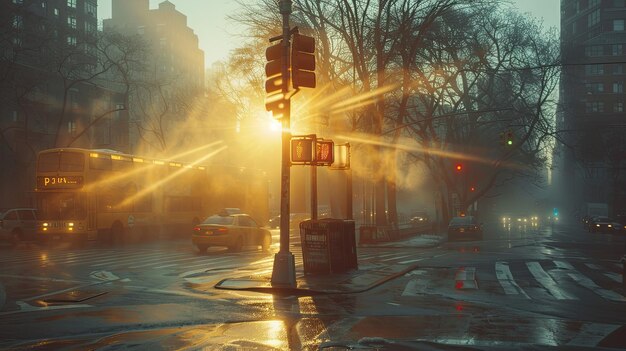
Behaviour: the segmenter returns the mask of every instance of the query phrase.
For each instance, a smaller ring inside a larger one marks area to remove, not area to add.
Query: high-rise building
[[[0,208],[6,207],[32,205],[32,191],[34,187],[34,167],[37,151],[53,147],[102,147],[125,150],[128,138],[126,113],[123,109],[109,114],[105,113],[125,104],[124,94],[103,87],[92,77],[98,68],[97,43],[97,0],[7,0],[0,3],[0,93]]]
[[[187,17],[176,9],[174,4],[168,1],[161,2],[157,9],[149,9],[149,0],[112,0],[112,18],[103,20],[103,30],[116,32],[126,36],[134,36],[140,38],[147,46],[148,54],[144,63],[144,69],[139,78],[158,86],[158,91],[146,89],[131,98],[129,107],[132,123],[141,126],[145,130],[152,116],[163,114],[171,127],[185,119],[185,112],[178,104],[186,99],[204,91],[204,52],[199,49],[198,37],[187,24]],[[130,135],[134,152],[152,152],[145,145],[141,147],[140,135]],[[150,101],[151,112],[147,114],[144,106]]]
[[[557,115],[558,136],[564,144],[557,147],[555,174],[553,181],[556,192],[573,215],[584,215],[584,204],[591,202],[607,203],[613,215],[626,210],[626,116],[624,112],[625,97],[624,93],[626,54],[626,0],[561,0],[561,39],[562,71],[560,93],[560,108]]]

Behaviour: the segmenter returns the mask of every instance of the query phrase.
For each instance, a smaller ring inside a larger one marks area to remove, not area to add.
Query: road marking
[[[505,294],[510,295],[517,295],[521,293],[525,298],[530,299],[530,298],[525,292],[515,281],[509,268],[508,263],[498,261],[495,265],[495,269],[497,278],[500,284],[504,290]]]
[[[596,270],[600,270],[604,268],[596,264],[590,263],[585,263],[585,264],[588,268]]]
[[[619,325],[613,325],[605,324],[592,323],[588,324],[584,324],[579,333],[571,340],[566,345],[579,346],[583,346],[592,347],[596,346],[607,336],[613,332],[621,326]]]
[[[21,313],[32,312],[45,311],[67,309],[82,308],[89,307],[93,307],[92,305],[84,304],[79,304],[57,305],[41,307],[33,306],[22,301],[16,301],[16,303],[20,308],[19,310],[3,312],[0,312],[0,315],[7,315]]]
[[[152,263],[145,263],[140,265],[134,266],[130,266],[129,268],[131,269],[147,267],[156,265],[169,262],[185,261],[197,259],[199,257],[189,257],[189,254],[181,254],[174,256],[169,256],[172,258],[183,257],[185,258],[177,259],[167,259],[159,258],[151,259],[143,262],[150,262]],[[152,261],[157,261],[155,262],[151,262]]]
[[[401,255],[403,256],[395,257],[387,258],[379,261],[382,261],[380,262],[386,261],[390,261],[398,259],[400,259],[412,256],[413,255]]]
[[[575,269],[570,263],[563,261],[553,261],[558,268],[570,270],[575,270]]]
[[[129,264],[146,261],[156,258],[163,259],[167,259],[165,258],[173,256],[169,255],[164,256],[163,253],[153,253],[148,255],[130,258],[125,258],[121,259],[117,258],[113,258],[105,261],[101,261],[98,263],[90,265],[91,267],[95,267],[112,264],[116,265],[123,264]],[[180,254],[174,254],[175,257],[180,257]]]
[[[39,277],[31,276],[16,275],[0,274],[0,277],[11,278],[21,279],[26,280],[48,281],[53,282],[59,282],[78,283],[84,283],[84,281],[75,280],[71,280],[54,278]]]
[[[564,291],[558,287],[557,283],[546,273],[538,262],[527,262],[526,264],[528,268],[531,273],[535,278],[552,296],[558,300],[578,300],[577,298],[568,294]]]
[[[607,272],[603,274],[613,280],[619,283],[621,283],[623,282],[623,278],[621,274],[616,273],[612,272]]]
[[[477,289],[478,287],[477,283],[475,279],[475,271],[476,271],[475,267],[462,267],[457,269],[455,276],[455,289],[459,290],[460,289]]]
[[[583,286],[599,295],[604,298],[608,300],[620,302],[626,302],[626,297],[623,296],[615,292],[610,290],[604,289],[595,284],[592,280],[580,274],[574,273],[568,273],[568,275],[578,283]]]
[[[87,258],[83,258],[76,262],[72,262],[69,264],[70,266],[79,265],[84,265],[96,263],[110,262],[117,261],[123,259],[127,259],[131,257],[138,257],[138,254],[135,252],[121,252],[110,251],[107,255],[99,257]]]

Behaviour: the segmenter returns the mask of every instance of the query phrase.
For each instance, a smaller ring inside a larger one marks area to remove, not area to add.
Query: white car
[[[0,241],[5,241],[12,245],[16,245],[23,241],[33,241],[35,238],[37,223],[37,216],[36,209],[32,208],[14,208],[1,213],[0,214]]]

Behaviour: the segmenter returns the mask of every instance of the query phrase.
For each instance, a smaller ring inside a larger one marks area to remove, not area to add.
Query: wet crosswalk
[[[192,248],[181,248],[174,250],[119,248],[98,248],[67,250],[40,249],[8,251],[0,257],[0,274],[18,274],[23,271],[33,272],[40,268],[40,273],[44,273],[50,270],[62,270],[66,272],[74,272],[79,276],[81,271],[86,274],[90,272],[103,270],[115,272],[150,272],[156,274],[176,275],[182,277],[207,270],[216,271],[222,269],[229,269],[233,270],[242,269],[266,270],[272,268],[274,255],[277,247],[269,253],[251,249],[240,252],[232,252],[224,250],[211,250],[206,254],[199,254]],[[291,250],[296,257],[297,269],[302,270],[301,250],[294,246]]]
[[[622,267],[618,262],[612,261],[587,262],[579,260],[515,260],[511,261],[498,261],[473,267],[427,267],[419,268],[407,274],[409,278],[401,296],[415,296],[426,294],[457,295],[461,293],[466,295],[472,292],[494,294],[527,300],[538,299],[549,299],[561,301],[570,301],[585,300],[592,296],[596,298],[615,303],[626,303],[626,298],[622,294]]]

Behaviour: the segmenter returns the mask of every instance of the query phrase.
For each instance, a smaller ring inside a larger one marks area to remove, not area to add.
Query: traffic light
[[[455,169],[457,172],[461,172],[463,169],[463,165],[459,163],[457,165],[456,163]]]
[[[315,58],[314,54],[315,46],[315,41],[313,37],[305,36],[297,33],[293,35],[293,41],[291,49],[291,76],[293,88],[307,87],[308,88],[315,88],[316,84],[315,69]]]
[[[279,43],[271,46],[266,49],[266,57],[267,61],[265,68],[266,76],[265,87],[266,93],[265,106],[267,111],[272,111],[274,118],[280,119],[289,109],[289,100],[283,91],[283,78],[282,74],[283,62],[283,46],[282,41]]]
[[[514,142],[514,136],[513,132],[509,130],[505,134],[505,145],[508,146],[512,146]]]

